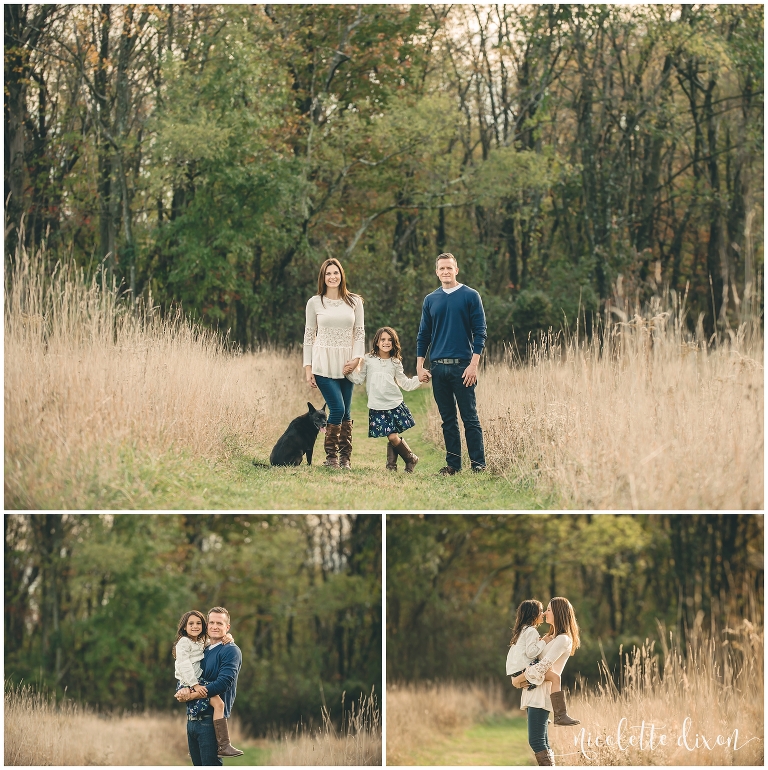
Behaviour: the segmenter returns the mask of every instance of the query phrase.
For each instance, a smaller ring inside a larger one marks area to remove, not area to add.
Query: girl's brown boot
[[[415,466],[419,459],[410,449],[406,442],[401,438],[399,444],[395,447],[395,451],[405,460],[405,471],[408,473],[412,473]]]
[[[387,458],[386,469],[392,471],[397,471],[397,461],[398,455],[395,448],[389,440],[387,442]]]

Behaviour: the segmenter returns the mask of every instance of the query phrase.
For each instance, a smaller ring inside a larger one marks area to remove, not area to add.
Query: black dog
[[[272,466],[300,466],[304,454],[306,454],[307,464],[311,465],[314,446],[319,431],[325,433],[327,422],[327,416],[324,405],[322,410],[316,410],[311,403],[307,401],[309,409],[307,413],[292,420],[283,435],[279,438],[272,451],[269,459]]]

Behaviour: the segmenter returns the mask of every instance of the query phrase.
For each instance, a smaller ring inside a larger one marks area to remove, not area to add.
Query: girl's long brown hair
[[[343,268],[339,260],[335,258],[328,258],[321,265],[318,277],[318,286],[317,293],[321,298],[324,306],[323,298],[327,291],[327,286],[325,280],[325,271],[330,265],[334,265],[340,270],[341,280],[339,286],[339,295],[350,307],[354,308],[356,300],[363,301],[362,297],[350,292],[347,288],[345,273]]]
[[[380,357],[378,347],[382,333],[387,333],[392,340],[392,349],[390,352],[390,357],[395,359],[402,360],[402,353],[400,341],[396,331],[391,327],[386,326],[378,329],[375,334],[372,344],[370,355]]]
[[[543,611],[543,607],[542,603],[534,599],[525,600],[518,606],[510,643],[510,647],[516,643],[523,629],[527,626],[534,626],[535,622]]]
[[[555,637],[564,633],[568,635],[572,641],[571,655],[572,657],[580,646],[579,628],[576,619],[574,609],[568,600],[563,597],[555,597],[550,600],[550,605],[553,615],[554,624],[553,633]]]
[[[208,639],[207,632],[207,621],[205,617],[200,611],[192,610],[183,614],[179,622],[177,632],[176,638],[173,645],[172,651],[172,655],[175,660],[176,654],[175,648],[180,638],[189,636],[186,630],[186,624],[191,616],[196,616],[200,618],[202,622],[202,630],[200,634],[197,638],[197,642],[201,640],[205,643]]]

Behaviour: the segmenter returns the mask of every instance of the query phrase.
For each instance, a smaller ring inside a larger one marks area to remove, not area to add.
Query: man
[[[175,697],[180,701],[188,701],[197,698],[219,695],[224,702],[224,719],[213,720],[213,709],[210,705],[197,716],[187,714],[187,733],[189,752],[195,766],[221,766],[224,762],[218,755],[220,751],[226,756],[240,756],[243,752],[231,747],[228,732],[227,721],[235,700],[237,679],[242,662],[241,650],[233,643],[223,645],[221,640],[230,629],[230,615],[224,607],[213,607],[208,614],[207,633],[212,643],[205,649],[202,665],[202,678],[211,683],[204,687],[197,687],[200,692],[178,691]]]
[[[421,382],[428,382],[429,375],[423,365],[428,347],[430,354],[433,395],[441,414],[447,465],[439,472],[444,475],[453,475],[461,471],[461,443],[456,408],[457,404],[463,422],[468,453],[473,471],[485,471],[485,460],[482,430],[477,413],[475,391],[479,361],[487,337],[485,316],[479,292],[456,281],[459,270],[456,258],[450,253],[442,253],[436,259],[436,274],[443,285],[424,299],[421,321],[417,337],[417,373]]]

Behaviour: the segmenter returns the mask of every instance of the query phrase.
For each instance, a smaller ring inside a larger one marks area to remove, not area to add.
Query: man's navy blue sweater
[[[219,644],[212,648],[206,648],[202,665],[202,678],[211,683],[207,686],[208,696],[221,695],[225,705],[225,718],[229,718],[236,695],[237,678],[242,662],[242,652],[233,642],[225,645]],[[200,715],[213,714],[213,710],[210,705]]]
[[[487,336],[485,315],[479,293],[464,284],[451,293],[446,293],[441,287],[424,298],[420,325],[417,337],[417,357],[425,357],[428,347],[431,361],[443,358],[471,359],[473,353],[481,354],[484,348]]]

